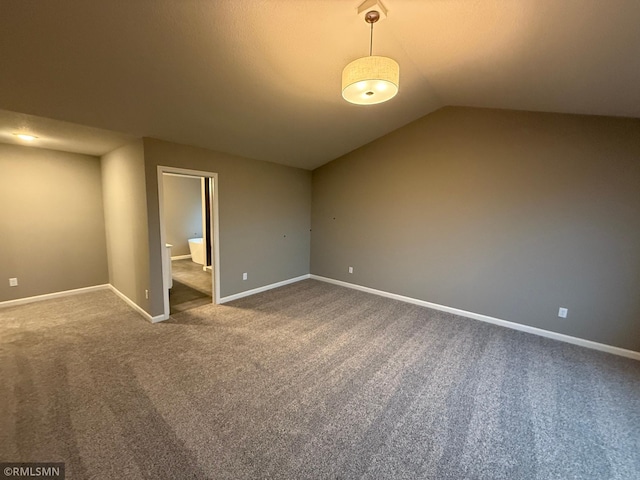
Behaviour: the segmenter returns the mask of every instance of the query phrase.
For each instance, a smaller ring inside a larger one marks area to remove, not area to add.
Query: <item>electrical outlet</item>
[[[242,278],[243,280],[247,280],[248,278],[248,272],[247,274],[246,272],[242,274]]]
[[[10,287],[14,287],[18,286],[18,279],[16,278],[11,278],[10,277],[9,282]]]
[[[148,289],[145,289],[145,298],[148,299],[149,297],[149,293]]]
[[[349,274],[353,274],[353,267],[351,266],[348,267],[348,272]]]
[[[563,307],[560,307],[558,313],[558,317],[563,318],[567,318],[568,313],[568,309]]]

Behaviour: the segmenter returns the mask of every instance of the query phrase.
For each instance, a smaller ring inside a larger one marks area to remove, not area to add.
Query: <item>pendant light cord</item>
[[[373,23],[374,22],[370,23],[371,27],[370,34],[370,51],[369,56],[372,56],[372,51],[373,33]]]

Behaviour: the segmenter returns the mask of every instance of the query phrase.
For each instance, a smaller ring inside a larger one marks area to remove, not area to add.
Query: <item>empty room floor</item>
[[[173,315],[169,321],[151,325],[108,290],[0,309],[0,458],[4,461],[65,461],[68,478],[313,479],[317,478],[534,479],[640,479],[640,362],[603,353],[312,280],[307,280],[222,305],[207,305]]]

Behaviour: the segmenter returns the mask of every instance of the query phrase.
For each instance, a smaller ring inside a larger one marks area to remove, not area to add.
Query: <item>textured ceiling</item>
[[[149,136],[304,168],[314,168],[445,105],[457,105],[587,114],[640,117],[640,0],[383,0],[390,15],[374,27],[374,54],[391,56],[400,63],[400,93],[388,103],[363,107],[347,103],[340,96],[341,70],[350,61],[368,53],[368,26],[354,13],[361,0],[236,0],[218,1],[177,0],[46,1],[0,0],[0,108],[139,136]],[[0,123],[0,130],[13,127]]]

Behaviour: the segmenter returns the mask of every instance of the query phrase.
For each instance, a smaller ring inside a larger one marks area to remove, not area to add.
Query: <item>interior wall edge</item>
[[[163,317],[162,320],[165,320],[169,318],[167,315],[165,319],[162,315],[154,317],[147,312],[141,307],[110,283],[107,287],[121,299],[148,321],[152,323],[156,323],[159,321],[158,317]]]

